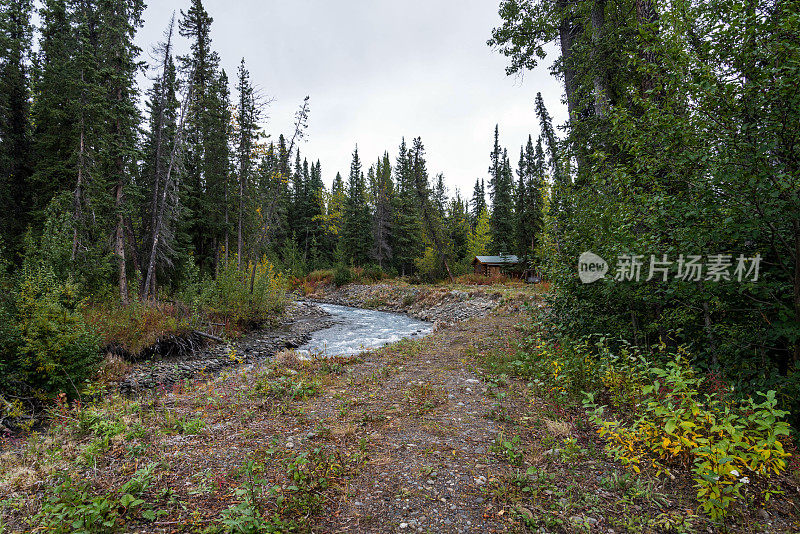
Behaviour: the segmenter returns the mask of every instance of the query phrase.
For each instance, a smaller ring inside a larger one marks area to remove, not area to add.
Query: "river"
[[[331,315],[336,322],[332,327],[314,332],[309,342],[298,348],[298,352],[326,357],[358,354],[365,350],[376,348],[407,338],[422,337],[432,333],[433,324],[415,319],[402,314],[392,313],[328,304],[318,305]]]

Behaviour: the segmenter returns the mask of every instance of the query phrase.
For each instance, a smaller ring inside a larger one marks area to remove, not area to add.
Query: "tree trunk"
[[[150,254],[144,288],[145,292],[142,296],[144,300],[154,293],[155,285],[155,267],[157,251],[161,235],[165,215],[167,195],[174,168],[177,163],[178,154],[181,149],[184,125],[188,106],[192,95],[192,90],[194,75],[194,70],[188,80],[186,94],[182,103],[180,117],[175,140],[171,152],[169,165],[167,170],[162,189],[156,218],[152,236]]]
[[[794,307],[795,323],[800,325],[800,219],[795,218],[793,221],[794,239],[794,276],[793,281],[794,299]],[[794,341],[794,352],[793,356],[795,364],[800,361],[800,337]]]
[[[122,212],[123,192],[122,184],[118,183],[116,189],[116,197],[117,223],[115,233],[115,254],[117,257],[117,261],[119,273],[119,288],[122,305],[129,305],[128,285],[127,281],[126,262],[124,240],[124,220]]]
[[[640,30],[647,27],[655,25],[659,19],[653,0],[635,0],[637,20]],[[648,29],[642,34],[646,37],[640,45],[640,56],[644,64],[650,68],[657,62],[657,56],[655,52],[652,48],[656,42],[657,28],[653,28],[652,32]],[[649,74],[645,74],[642,81],[641,88],[642,95],[646,98],[648,91],[653,91],[656,86],[656,76]]]
[[[74,192],[74,217],[73,240],[71,255],[71,260],[74,264],[76,260],[79,240],[79,224],[81,217],[81,209],[83,182],[84,158],[85,143],[84,136],[85,122],[83,116],[81,116],[78,166],[78,172],[76,188]]]
[[[238,219],[237,246],[237,267],[241,270],[241,261],[243,250],[243,192],[244,194],[243,181],[244,178],[240,172],[239,185]]]
[[[562,60],[562,67],[564,75],[565,90],[567,98],[568,112],[571,120],[576,120],[577,105],[576,78],[575,70],[572,64],[572,49],[576,38],[580,32],[580,27],[576,24],[574,16],[566,14],[569,9],[570,4],[574,4],[577,0],[557,0],[556,4],[558,8],[564,15],[559,25],[559,37]]]
[[[600,54],[599,47],[603,35],[605,22],[605,12],[606,0],[595,0],[593,4],[591,13],[593,49],[592,54],[593,60],[598,71],[594,76],[593,82],[594,90],[594,110],[597,117],[602,118],[607,115],[609,107],[609,94],[608,75],[604,66],[602,54]]]

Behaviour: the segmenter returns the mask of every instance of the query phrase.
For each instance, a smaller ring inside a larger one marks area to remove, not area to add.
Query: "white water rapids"
[[[310,341],[297,350],[302,354],[311,354],[325,357],[354,355],[366,350],[380,347],[407,338],[422,337],[432,333],[433,324],[415,319],[405,315],[329,304],[318,304],[338,322],[334,326],[314,332]]]

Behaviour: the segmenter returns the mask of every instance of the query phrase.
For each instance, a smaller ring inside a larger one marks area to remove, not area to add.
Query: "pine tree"
[[[450,202],[447,210],[446,223],[448,238],[451,245],[452,253],[454,260],[459,262],[463,265],[473,260],[469,256],[469,235],[471,230],[470,221],[470,217],[468,213],[466,204],[457,190],[455,197]]]
[[[140,118],[137,105],[138,97],[136,77],[142,67],[136,59],[140,52],[134,41],[136,31],[143,24],[142,19],[144,4],[142,0],[102,0],[98,5],[101,15],[100,60],[104,68],[107,105],[104,110],[109,114],[107,140],[104,144],[108,163],[106,175],[113,187],[115,220],[114,237],[114,253],[117,259],[118,280],[121,301],[126,304],[129,299],[126,267],[125,222],[132,213],[125,199],[125,192],[131,185],[139,155],[133,150],[136,145]]]
[[[211,48],[211,25],[213,21],[203,6],[202,0],[193,0],[187,12],[182,10],[179,25],[180,35],[191,40],[190,54],[179,58],[184,73],[191,73],[191,99],[186,130],[186,153],[184,157],[184,187],[186,191],[185,231],[189,234],[197,261],[204,272],[211,270],[216,251],[211,249],[220,236],[215,236],[206,215],[217,210],[223,201],[218,194],[208,193],[223,191],[225,187],[213,182],[220,179],[209,172],[210,158],[218,157],[209,147],[211,138],[215,136],[211,129],[214,122],[213,111],[215,107],[213,87],[218,71],[219,57]]]
[[[31,51],[32,35],[30,20],[32,9],[32,0],[1,0],[0,5],[0,242],[14,253],[20,252],[23,235],[31,206],[31,190],[29,181],[32,173],[32,143],[30,117],[30,87],[28,59]]]
[[[415,268],[414,261],[421,256],[424,251],[423,242],[424,237],[419,204],[417,200],[410,157],[406,142],[402,139],[395,167],[395,181],[397,192],[395,197],[394,220],[394,230],[392,240],[392,247],[395,265],[398,272],[403,276],[412,274]]]
[[[241,268],[245,235],[246,206],[253,165],[254,149],[257,142],[260,130],[259,122],[260,118],[260,111],[255,92],[250,82],[249,75],[244,59],[242,59],[239,69],[237,87],[239,95],[237,111],[237,124],[238,128],[236,142],[238,193],[237,211],[238,215],[237,236],[237,252],[238,264]]]
[[[392,179],[392,170],[388,152],[386,152],[382,159],[378,161],[375,167],[374,179],[370,183],[374,207],[373,216],[373,242],[372,257],[382,269],[392,257],[391,239],[392,235],[392,207],[394,196],[394,185]]]
[[[430,188],[425,159],[425,152],[420,138],[416,137],[413,142],[413,146],[409,152],[412,182],[416,193],[416,199],[420,208],[420,212],[425,231],[425,236],[432,245],[439,262],[444,268],[452,282],[453,276],[449,264],[452,260],[448,244],[445,238],[440,210],[437,206],[433,205],[434,193]],[[443,184],[443,179],[439,179],[439,183]]]
[[[499,130],[496,125],[494,136],[494,144],[492,152],[490,153],[491,163],[489,170],[490,178],[489,182],[492,205],[490,218],[491,238],[490,251],[495,254],[508,253],[513,243],[514,237],[513,224],[512,173],[506,150],[500,147],[499,140]]]
[[[345,216],[343,228],[342,241],[347,260],[356,265],[365,265],[369,262],[372,239],[371,230],[371,216],[367,202],[367,195],[365,179],[357,147],[354,151],[350,174],[348,179],[345,206]]]
[[[213,82],[210,89],[208,103],[208,117],[209,125],[204,164],[206,172],[206,197],[209,210],[204,214],[210,234],[208,237],[209,245],[214,251],[214,264],[218,264],[220,245],[224,244],[226,258],[229,251],[232,228],[232,215],[236,206],[232,206],[232,199],[236,196],[232,164],[231,142],[233,137],[232,116],[231,110],[232,106],[228,78],[224,68]]]
[[[174,16],[164,35],[164,40],[157,45],[154,51],[159,58],[159,73],[148,93],[147,107],[149,118],[149,126],[146,136],[143,151],[143,162],[139,190],[141,208],[138,228],[132,231],[141,236],[141,246],[134,246],[134,252],[139,256],[150,258],[153,234],[157,226],[162,189],[165,185],[178,126],[178,113],[180,105],[177,98],[177,74],[173,54]],[[167,194],[166,219],[162,224],[161,251],[156,258],[157,268],[163,272],[174,264],[175,258],[183,252],[176,242],[178,238],[176,233],[180,207],[179,191],[175,184],[180,180],[172,180],[170,189]],[[139,261],[142,286],[147,276],[147,265]],[[148,293],[155,294],[156,277],[151,277],[151,287],[147,288]],[[140,294],[145,295],[145,287],[139,287]]]
[[[487,208],[485,197],[485,187],[483,179],[478,178],[474,187],[470,213],[471,217],[471,225],[474,227],[482,212],[486,210]]]
[[[344,181],[340,173],[338,171],[333,181],[330,193],[327,198],[326,207],[326,211],[324,218],[326,240],[329,244],[327,251],[329,256],[339,262],[344,262],[344,258],[336,257],[338,251],[343,250],[341,243],[344,230],[346,196],[347,196]]]
[[[317,267],[323,253],[321,250],[321,241],[324,237],[321,232],[320,223],[322,216],[322,211],[321,204],[323,201],[325,191],[325,187],[322,177],[321,163],[318,159],[310,168],[309,177],[305,185],[305,195],[307,203],[305,207],[305,215],[307,219],[307,229],[304,241],[303,257],[306,262],[310,261]]]

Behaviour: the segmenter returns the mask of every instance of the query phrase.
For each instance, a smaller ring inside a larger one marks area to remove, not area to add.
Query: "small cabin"
[[[475,256],[472,262],[473,273],[486,276],[498,276],[502,274],[502,270],[516,265],[520,263],[519,257],[513,255],[506,255],[502,256]]]

